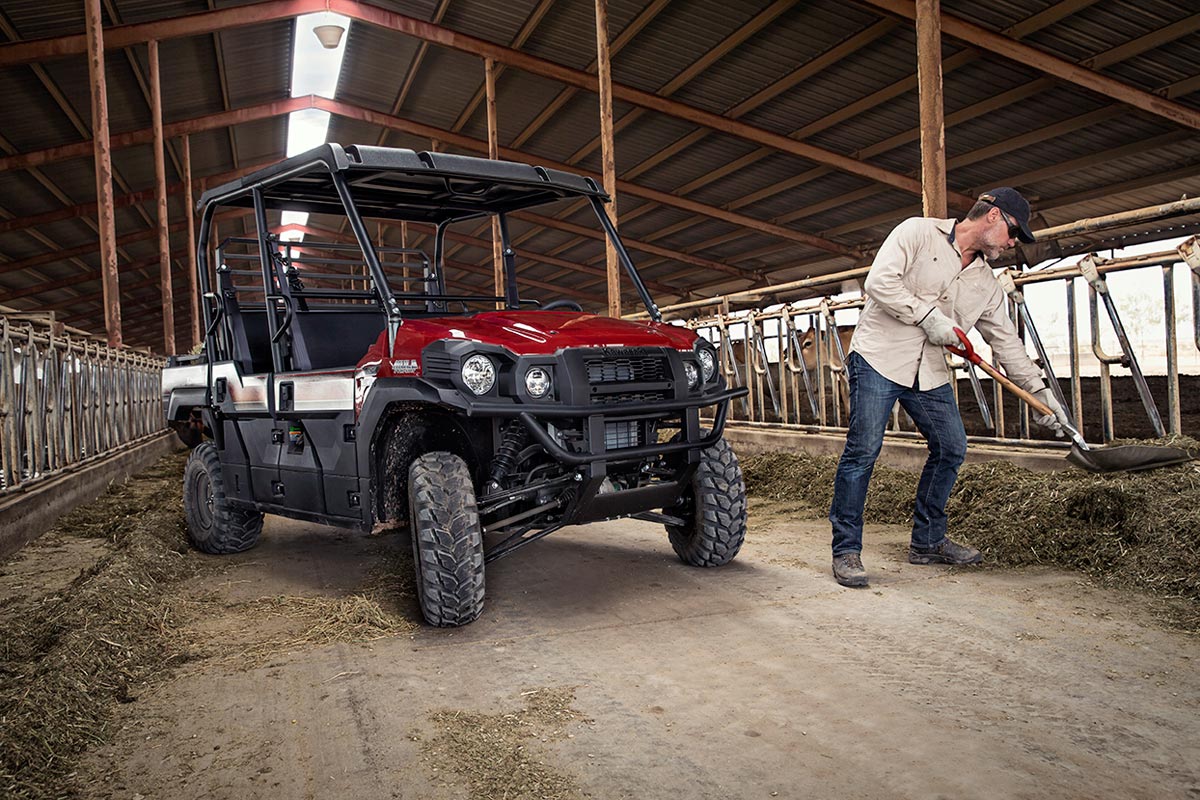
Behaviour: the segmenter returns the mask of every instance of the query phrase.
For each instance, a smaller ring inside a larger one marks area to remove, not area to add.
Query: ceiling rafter
[[[448,48],[482,57],[590,91],[594,90],[594,77],[585,72],[424,21],[374,6],[345,0],[327,0],[323,5],[317,0],[269,0],[253,6],[222,10],[138,25],[120,26],[105,32],[106,47],[115,47],[149,38],[167,39],[169,35],[195,35],[228,25],[267,21],[310,11],[331,10],[367,24],[372,24],[429,41]],[[862,162],[844,155],[790,139],[786,136],[626,85],[613,83],[613,98],[780,150],[803,159],[824,164],[920,195],[919,181],[884,168]],[[40,40],[41,49],[19,50],[20,44],[0,45],[0,67],[37,54],[41,57],[82,51],[83,37],[68,37]],[[950,199],[957,204],[969,204],[969,198],[950,192]],[[1155,98],[1160,103],[1171,102]]]
[[[1071,62],[944,12],[941,16],[942,31],[947,36],[958,39],[1060,79],[1077,85],[1193,130],[1200,129],[1200,111],[1171,101],[1102,74],[1083,65]],[[856,0],[856,2],[908,19],[915,19],[916,13],[914,0]]]
[[[947,168],[959,167],[1087,126],[1127,111],[1120,103],[1051,125],[1038,132],[1031,132],[948,159]],[[1200,15],[1193,16],[1087,58],[1090,63],[1106,66],[1134,56],[1200,28]],[[1054,78],[1045,77],[985,99],[946,115],[945,124],[947,128],[979,117],[1033,96],[1055,85]],[[846,193],[789,212],[774,219],[778,224],[788,224],[838,206],[862,200],[881,193],[877,186],[868,186],[856,191]],[[819,167],[743,196],[724,206],[735,210],[833,172],[829,167]],[[1026,35],[1040,29],[1039,25],[1061,20],[1063,11],[1090,4],[1074,0],[1068,0],[1013,26],[1009,30]],[[920,127],[915,127],[857,151],[856,156],[871,158],[918,139]],[[963,50],[945,60],[944,73],[959,68],[983,56],[976,50]],[[730,242],[745,235],[739,231],[711,238],[692,246],[689,251],[699,251]],[[653,238],[657,240],[691,226],[692,222],[685,222],[656,231]],[[712,177],[719,177],[717,171],[680,188],[678,193],[686,193],[707,184]],[[873,94],[889,93],[899,86],[915,86],[915,74]],[[761,149],[752,154],[763,158],[770,153]],[[767,253],[781,249],[776,246]],[[1170,29],[1169,37],[1162,32]],[[1159,91],[1170,91],[1170,86]]]
[[[845,106],[841,110],[828,114],[793,131],[790,136],[803,139],[917,88],[916,70],[911,74]],[[1063,0],[1005,30],[1012,36],[1025,36],[1058,22],[1098,0]],[[832,173],[831,167],[819,166],[732,201],[725,206],[734,210]],[[676,193],[687,194],[720,179],[736,169],[742,169],[774,154],[769,148],[759,148],[738,159],[709,172],[678,188]],[[983,57],[979,51],[966,48],[943,59],[943,76]],[[852,202],[875,193],[873,186],[830,198],[828,207],[832,208],[841,200]],[[741,237],[735,232],[715,237],[693,246],[696,252]],[[691,227],[692,222],[686,220],[656,232],[655,240],[674,234]],[[1042,78],[1016,90],[1032,94],[1052,85],[1050,78]],[[919,127],[914,127],[907,132],[892,138],[896,145],[919,138]],[[856,157],[869,158],[892,149],[888,147],[876,150],[874,146],[858,151]],[[943,124],[947,127],[970,117],[962,110],[946,117]],[[775,220],[786,225],[809,214],[791,212]],[[868,32],[884,24],[888,31],[898,23],[888,17],[867,28]]]

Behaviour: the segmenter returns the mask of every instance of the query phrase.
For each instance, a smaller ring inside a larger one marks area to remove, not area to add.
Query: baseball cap
[[[1030,207],[1027,201],[1021,194],[1011,187],[999,187],[985,192],[979,195],[978,200],[989,203],[1003,211],[1015,220],[1019,227],[1019,233],[1018,238],[1023,242],[1032,244],[1035,240],[1029,225],[1030,213]]]

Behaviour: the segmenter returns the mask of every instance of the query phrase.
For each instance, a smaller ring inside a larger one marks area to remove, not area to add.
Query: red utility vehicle
[[[665,324],[604,210],[605,194],[590,179],[540,167],[439,153],[329,144],[205,193],[200,202],[199,279],[205,298],[205,347],[199,356],[175,356],[162,375],[167,419],[194,448],[185,472],[184,499],[191,541],[206,553],[234,553],[255,545],[266,513],[369,531],[379,522],[408,526],[412,538],[422,613],[432,625],[453,626],[474,621],[484,606],[484,564],[563,527],[623,516],[663,523],[678,557],[695,566],[722,566],[735,556],[744,539],[746,503],[740,468],[722,433],[729,401],[747,390],[726,387],[712,345],[686,328]],[[519,298],[517,261],[508,231],[509,217],[527,209],[581,201],[615,247],[652,320],[644,323],[595,316],[567,298],[541,304]],[[447,241],[465,241],[452,226],[475,228],[492,216],[499,221],[505,274],[504,295],[455,292]],[[329,235],[291,243],[270,232],[267,214],[277,211],[308,212]],[[367,221],[414,223],[434,251],[373,243]],[[210,241],[218,215],[239,207],[253,210],[256,236]],[[700,411],[708,408],[713,420],[702,425]]]

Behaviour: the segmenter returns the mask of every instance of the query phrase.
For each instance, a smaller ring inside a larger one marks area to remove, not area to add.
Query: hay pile
[[[0,593],[0,667],[0,798],[63,798],[79,791],[70,774],[81,753],[107,740],[117,704],[130,702],[185,663],[252,668],[280,653],[341,642],[366,642],[415,630],[411,556],[404,550],[381,543],[366,586],[353,595],[337,597],[271,597],[235,604],[215,593],[197,596],[191,579],[231,570],[234,560],[203,555],[188,545],[182,508],[181,480],[186,453],[166,456],[149,469],[69,514],[19,557],[54,558],[37,552],[76,538],[104,541],[99,557],[65,586]],[[197,623],[215,619],[221,624],[217,629],[197,630]]]
[[[442,772],[447,766],[464,779],[473,800],[492,800],[496,798],[536,798],[540,800],[567,800],[584,796],[575,780],[549,766],[531,742],[573,736],[565,731],[567,724],[585,720],[571,705],[574,700],[574,688],[536,688],[523,693],[525,708],[514,712],[489,715],[447,710],[434,713],[430,718],[436,730],[432,739],[423,743],[424,759],[442,786],[454,786],[458,781]]]
[[[16,596],[0,610],[0,767],[0,794],[9,797],[57,797],[68,793],[64,778],[75,758],[88,747],[104,740],[114,703],[133,702],[155,676],[187,656],[186,644],[177,638],[180,621],[162,588],[196,573],[200,560],[187,550],[179,487],[183,456],[167,456],[148,471],[119,486],[95,502],[62,518],[48,536],[102,537],[109,544],[106,554],[61,590],[39,596]]]
[[[1038,474],[1004,462],[963,465],[947,508],[951,536],[981,549],[989,562],[1002,565],[1044,564],[1080,570],[1107,584],[1147,590],[1159,596],[1183,600],[1170,621],[1188,630],[1200,631],[1200,462],[1146,472],[1094,475],[1075,470]],[[836,458],[789,454],[754,456],[742,462],[749,493],[774,499],[806,501],[821,516],[829,511]],[[877,465],[868,496],[866,522],[909,524],[918,476]]]

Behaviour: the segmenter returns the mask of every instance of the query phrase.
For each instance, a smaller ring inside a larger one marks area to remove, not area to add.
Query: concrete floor
[[[904,528],[869,527],[864,558],[873,582],[867,590],[842,590],[828,575],[828,523],[777,504],[754,502],[750,536],[739,558],[726,568],[700,571],[677,562],[659,526],[625,521],[568,529],[488,567],[487,608],[479,622],[459,630],[420,629],[416,634],[362,644],[297,650],[248,671],[200,661],[123,710],[115,742],[90,755],[84,775],[90,797],[201,798],[447,798],[487,796],[423,748],[435,732],[435,711],[511,715],[537,688],[574,687],[573,707],[585,718],[534,731],[521,756],[569,780],[572,796],[603,798],[998,798],[1200,797],[1200,640],[1152,625],[1146,600],[1089,586],[1080,576],[1048,570],[950,569],[907,565]],[[375,541],[270,517],[262,542],[202,589],[230,602],[259,595],[318,595],[352,592],[361,582]]]

